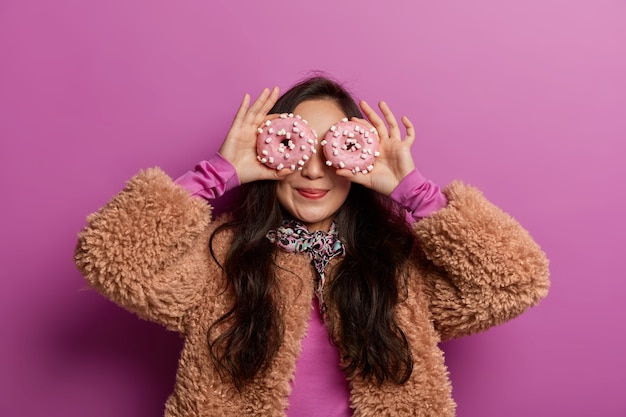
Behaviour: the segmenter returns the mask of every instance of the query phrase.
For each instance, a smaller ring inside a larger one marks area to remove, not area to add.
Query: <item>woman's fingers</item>
[[[254,102],[250,108],[249,111],[250,113],[254,113],[258,112],[265,102],[270,95],[270,91],[269,88],[264,88],[260,95],[258,97]]]
[[[255,124],[259,114],[260,114],[271,94],[269,88],[265,88],[261,93],[257,99],[252,104],[248,110],[247,115],[246,123]]]
[[[273,89],[266,88],[262,91],[257,99],[250,105],[250,98],[247,93],[237,114],[236,120],[242,124],[249,124],[256,128],[260,124],[277,101],[279,93],[278,87],[274,87]]]
[[[378,131],[381,141],[389,138],[398,140],[402,140],[402,135],[398,121],[386,102],[382,101],[379,103],[379,107],[383,115],[384,120],[380,117],[372,107],[363,100],[362,99],[360,106],[364,114],[371,123]],[[406,130],[406,137],[404,140],[412,143],[415,137],[414,127],[410,121],[405,115],[400,119]]]
[[[398,123],[393,113],[390,109],[388,105],[383,101],[379,102],[379,107],[389,127],[389,138],[395,138],[399,140],[401,139],[401,135]]]
[[[261,108],[260,114],[261,113],[264,117],[269,112],[276,102],[278,98],[279,94],[279,89],[278,87],[274,87],[271,91],[268,97]]]
[[[386,126],[384,122],[380,117],[368,103],[361,99],[360,106],[362,111],[367,118],[377,130],[380,138],[386,138],[388,134]]]
[[[241,124],[243,121],[247,113],[250,101],[250,95],[246,93],[242,101],[238,110],[235,115],[233,122],[233,124],[237,123]]]
[[[412,145],[414,141],[416,136],[414,127],[411,121],[405,116],[403,116],[401,120],[405,128],[407,135],[405,139],[405,143],[406,142],[410,145]]]

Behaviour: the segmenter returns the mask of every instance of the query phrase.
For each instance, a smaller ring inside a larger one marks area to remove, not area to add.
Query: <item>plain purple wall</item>
[[[265,85],[286,88],[315,68],[345,80],[357,96],[373,102],[384,98],[397,113],[411,116],[419,134],[413,151],[422,173],[443,186],[456,177],[479,187],[492,200],[523,223],[550,256],[553,285],[549,297],[525,315],[489,332],[444,344],[460,417],[626,416],[625,302],[626,296],[624,207],[626,202],[626,2],[597,0],[349,1],[282,2],[125,0],[2,0],[0,4],[0,170],[2,181],[1,225],[0,352],[0,416],[7,417],[149,417],[158,416],[173,383],[180,341],[177,336],[131,315],[88,289],[72,263],[73,246],[87,215],[108,201],[138,169],[159,165],[175,177],[218,149],[243,93],[257,94]]]

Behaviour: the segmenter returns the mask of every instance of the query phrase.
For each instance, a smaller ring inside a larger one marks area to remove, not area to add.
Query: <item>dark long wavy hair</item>
[[[396,320],[394,312],[396,306],[406,295],[406,272],[407,262],[415,238],[406,222],[403,210],[392,200],[353,182],[345,202],[337,213],[334,221],[347,253],[330,273],[327,301],[330,317],[339,316],[339,321],[330,320],[329,327],[338,337],[347,376],[373,377],[378,383],[388,380],[401,384],[411,376],[413,360],[406,337]],[[211,358],[222,378],[229,377],[239,390],[258,374],[265,371],[281,345],[284,333],[284,325],[277,307],[280,296],[276,282],[275,254],[278,249],[265,238],[266,233],[280,225],[287,215],[276,200],[276,181],[256,181],[242,186],[241,200],[232,214],[232,219],[218,227],[211,237],[210,248],[214,258],[213,242],[217,235],[227,230],[233,230],[233,242],[222,265],[234,301],[232,307],[209,328],[207,337]],[[270,113],[291,112],[301,102],[314,99],[329,99],[338,104],[348,117],[363,117],[351,94],[337,82],[325,77],[317,76],[300,82],[280,97]]]

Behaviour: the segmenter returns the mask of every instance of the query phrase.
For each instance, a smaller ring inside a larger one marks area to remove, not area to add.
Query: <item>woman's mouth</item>
[[[319,199],[323,197],[327,194],[328,190],[318,189],[302,188],[298,188],[297,190],[299,194],[306,198],[311,199]]]

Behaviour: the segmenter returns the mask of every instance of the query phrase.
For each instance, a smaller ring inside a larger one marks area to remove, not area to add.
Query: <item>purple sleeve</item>
[[[422,175],[417,169],[415,169],[403,179],[393,191],[390,195],[391,198],[403,206],[407,212],[407,222],[414,223],[434,212],[442,208],[447,206],[447,199],[438,186],[425,178]]]
[[[225,158],[217,153],[211,159],[198,163],[193,171],[189,171],[175,180],[175,183],[183,187],[193,196],[201,197],[207,200],[211,200],[219,197],[228,191],[240,185],[240,183],[235,168]]]

